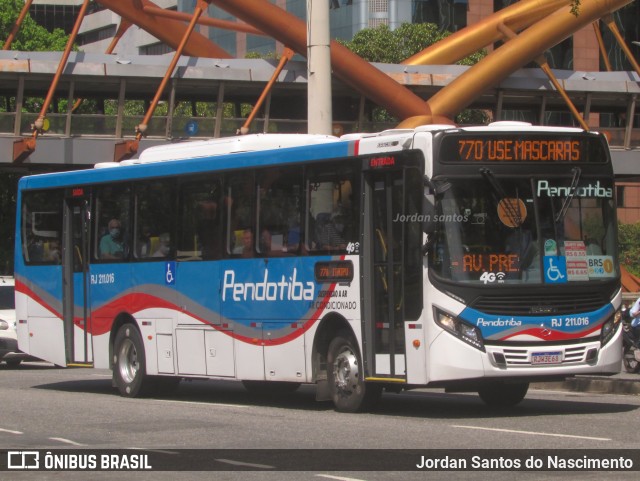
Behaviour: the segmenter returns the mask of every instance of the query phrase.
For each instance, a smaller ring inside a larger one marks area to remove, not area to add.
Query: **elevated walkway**
[[[172,56],[121,56],[72,52],[55,95],[53,112],[47,115],[48,127],[43,135],[38,137],[36,149],[21,166],[13,164],[12,147],[15,140],[29,136],[43,99],[58,65],[61,53],[0,51],[0,136],[0,167],[24,168],[39,164],[81,166],[114,160],[114,145],[135,137],[135,127],[143,119],[145,107],[152,98]],[[239,59],[214,59],[182,57],[161,106],[157,109],[141,142],[139,152],[150,146],[190,139],[202,139],[234,135],[276,68],[276,61]],[[609,137],[616,174],[622,176],[639,175],[640,129],[627,120],[637,118],[636,105],[640,90],[640,78],[633,72],[590,72],[554,71],[557,77],[585,118],[596,115]],[[477,99],[469,108],[488,110],[494,120],[514,119],[545,125],[565,125],[573,123],[568,110],[543,73],[537,69],[521,69]],[[293,61],[287,64],[251,127],[251,132],[307,133],[306,63]],[[372,120],[373,105],[354,89],[335,79],[332,86],[334,102],[334,130],[336,134],[385,130],[395,126],[397,122],[377,122]],[[412,66],[375,64],[380,70],[426,99],[451,82],[468,68],[463,66]],[[79,98],[85,99],[76,113],[66,108]]]

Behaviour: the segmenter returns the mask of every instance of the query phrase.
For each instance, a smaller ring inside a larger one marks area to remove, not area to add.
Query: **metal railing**
[[[124,116],[120,124],[120,133],[118,118],[114,115],[90,114],[48,114],[44,135],[51,137],[89,137],[130,138],[135,136],[135,127],[142,121],[143,115]],[[148,138],[168,140],[190,138],[198,139],[233,136],[244,123],[244,118],[222,118],[218,129],[216,117],[180,117],[154,116],[149,123],[146,134]],[[257,117],[251,127],[250,133],[307,133],[307,120],[283,119],[270,119]],[[611,127],[603,127],[597,130],[607,133],[611,147],[621,149],[640,149],[640,128]],[[392,122],[336,121],[334,133],[338,135],[356,132],[375,132],[394,128],[396,124]],[[13,135],[16,131],[16,120],[17,116],[15,112],[0,112],[0,134]],[[31,126],[39,114],[22,112],[20,116],[19,136],[28,136],[32,130]]]

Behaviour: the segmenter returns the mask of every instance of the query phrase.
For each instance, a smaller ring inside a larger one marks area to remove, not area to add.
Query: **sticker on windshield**
[[[557,254],[557,244],[555,240],[551,239],[546,239],[544,243],[544,255],[547,256],[556,256]]]
[[[546,283],[567,283],[567,268],[566,257],[562,256],[544,256],[544,275]]]
[[[498,216],[501,222],[508,227],[514,228],[522,225],[527,216],[527,210],[523,201],[518,198],[507,198],[505,197],[498,202],[497,210]]]
[[[588,264],[588,272],[589,278],[600,278],[615,277],[615,271],[612,256],[588,256],[587,260]]]
[[[585,243],[582,241],[565,241],[564,244],[566,260],[566,264],[568,281],[582,281],[589,280],[587,261],[587,251]]]

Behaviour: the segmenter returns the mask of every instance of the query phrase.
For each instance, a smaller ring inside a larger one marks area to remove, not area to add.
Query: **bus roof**
[[[328,135],[286,134],[255,134],[199,141],[175,143],[148,148],[141,153],[139,158],[118,163],[114,162],[96,164],[94,169],[37,175],[22,178],[19,185],[21,189],[62,187],[95,183],[104,183],[183,174],[196,174],[201,172],[230,170],[253,167],[268,167],[282,164],[337,159],[359,154],[374,154],[408,148],[416,134],[442,131],[487,133],[494,132],[544,132],[579,133],[584,131],[577,128],[547,127],[533,126],[527,122],[504,121],[476,127],[461,127],[450,125],[426,125],[411,129],[392,129],[377,133],[357,133],[347,134],[339,138]]]
[[[227,138],[159,146],[146,149],[138,159],[117,163],[106,163],[96,164],[94,169],[45,174],[23,177],[20,181],[20,189],[38,189],[70,186],[95,183],[95,184],[183,174],[196,174],[201,172],[229,170],[252,167],[265,167],[282,164],[335,159],[355,155],[356,141],[342,140],[333,136],[294,134],[257,134],[248,136]]]
[[[162,161],[215,156],[233,153],[279,149],[284,148],[328,143],[340,141],[337,137],[326,135],[288,134],[253,134],[250,135],[220,138],[201,141],[185,142],[152,147],[145,150],[139,155],[139,163],[156,162]]]

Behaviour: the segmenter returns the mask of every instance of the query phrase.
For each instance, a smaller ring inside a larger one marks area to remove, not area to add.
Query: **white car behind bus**
[[[0,361],[6,362],[8,366],[15,367],[19,365],[22,360],[26,360],[29,356],[19,351],[17,345],[15,303],[14,290],[14,279],[11,277],[0,277]]]

